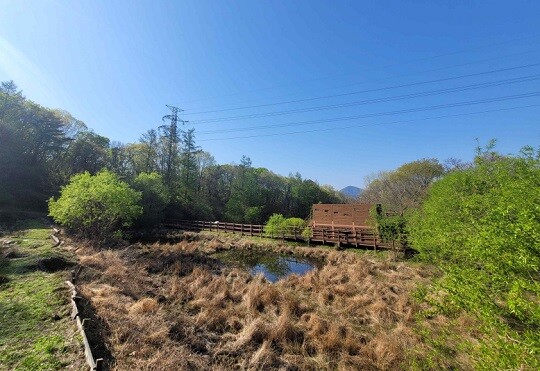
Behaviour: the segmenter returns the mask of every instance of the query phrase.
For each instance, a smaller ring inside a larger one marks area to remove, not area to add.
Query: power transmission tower
[[[189,121],[182,120],[178,118],[178,113],[184,111],[177,107],[169,105],[165,105],[171,110],[171,114],[163,116],[162,121],[170,120],[170,125],[159,126],[165,130],[167,139],[167,149],[165,169],[165,179],[167,184],[171,189],[174,175],[173,173],[175,169],[175,161],[178,151],[178,145],[180,140],[177,126],[179,122],[185,124]]]

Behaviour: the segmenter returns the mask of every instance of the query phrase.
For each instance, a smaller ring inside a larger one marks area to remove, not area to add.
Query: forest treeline
[[[211,154],[196,146],[194,129],[180,131],[173,138],[167,125],[143,133],[137,143],[125,144],[113,141],[94,132],[66,111],[46,108],[26,98],[12,81],[0,84],[0,210],[7,214],[16,210],[46,211],[48,198],[58,195],[62,186],[66,185],[73,175],[86,172],[94,175],[105,168],[136,189],[150,182],[153,188],[164,189],[159,196],[166,196],[166,205],[159,215],[174,218],[192,218],[206,220],[225,220],[233,222],[263,223],[274,213],[304,218],[308,217],[312,203],[328,203],[343,202],[342,197],[332,188],[301,177],[298,173],[287,177],[275,174],[267,169],[253,167],[250,158],[244,156],[238,164],[217,164]],[[153,174],[150,181],[140,174]]]

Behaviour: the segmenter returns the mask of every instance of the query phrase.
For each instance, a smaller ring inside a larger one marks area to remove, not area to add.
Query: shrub
[[[286,224],[287,228],[292,229],[296,229],[297,231],[301,231],[305,228],[305,224],[306,224],[304,220],[300,218],[289,218],[287,219],[286,220]]]
[[[407,247],[407,220],[405,216],[389,211],[384,207],[380,205],[374,205],[370,211],[370,222],[376,229],[383,242],[390,242],[394,241],[398,243],[403,247]]]
[[[265,234],[269,236],[293,235],[295,231],[300,236],[305,227],[305,221],[300,218],[286,218],[280,214],[273,214],[265,225],[264,230]]]
[[[53,217],[56,222],[82,237],[100,240],[123,227],[129,227],[136,218],[142,214],[142,207],[138,205],[142,194],[130,188],[128,184],[119,180],[116,175],[104,169],[94,176],[87,172],[75,175],[71,178],[70,183],[61,189],[60,197],[56,200],[52,197],[49,201],[49,215]]]
[[[526,360],[522,354],[534,355],[534,349],[540,349],[540,337],[537,331],[540,326],[540,221],[540,154],[526,147],[518,157],[488,156],[478,156],[474,167],[450,173],[433,185],[421,210],[410,222],[410,239],[422,259],[437,264],[445,274],[438,287],[446,292],[445,299],[440,299],[445,308],[463,308],[478,315],[491,328],[496,328],[501,337],[486,339],[486,349],[493,349],[494,353],[501,352],[497,359],[484,358],[485,366],[491,366],[499,360],[501,368],[520,368]],[[504,339],[514,339],[520,347],[513,347]]]
[[[265,234],[272,237],[281,235],[283,233],[286,221],[286,218],[281,214],[274,213],[269,219],[264,228],[264,230]]]

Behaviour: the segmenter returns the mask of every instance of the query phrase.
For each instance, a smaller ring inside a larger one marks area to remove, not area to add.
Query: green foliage
[[[128,184],[119,180],[116,175],[104,169],[94,176],[87,172],[73,176],[69,184],[62,188],[60,197],[56,200],[52,198],[49,201],[49,211],[54,220],[82,236],[87,238],[100,239],[121,228],[130,226],[134,219],[142,214],[142,209],[138,204],[142,194],[130,188]]]
[[[163,219],[165,210],[169,202],[169,192],[163,181],[162,176],[154,172],[152,173],[141,173],[133,180],[133,188],[141,193],[142,197],[140,202],[143,212],[137,220],[137,226],[145,228],[154,226],[160,223]]]
[[[284,228],[286,224],[286,218],[281,214],[273,214],[269,219],[265,225],[264,230],[265,234],[269,236],[279,236],[284,230]]]
[[[181,176],[179,180],[180,198],[186,204],[192,203],[196,196],[198,172],[197,155],[200,151],[200,147],[196,146],[195,141],[195,129],[192,128],[186,131],[182,131],[182,146],[180,158],[181,172]]]
[[[308,241],[312,236],[312,230],[310,226],[306,226],[302,231],[301,236]]]
[[[68,174],[76,174],[81,172],[88,171],[93,174],[96,173],[108,164],[110,153],[108,149],[110,143],[109,139],[93,132],[89,130],[85,130],[77,133],[66,150],[65,156],[67,161],[63,165],[68,168]]]
[[[298,230],[303,230],[305,227],[306,222],[303,219],[294,217],[292,218],[287,218],[286,222],[286,226],[289,228],[295,229]]]
[[[540,268],[540,155],[530,148],[525,148],[519,157],[504,157],[493,152],[479,153],[472,168],[450,173],[433,185],[420,212],[415,215],[410,225],[410,238],[414,247],[419,250],[421,259],[437,264],[445,274],[438,287],[448,294],[436,305],[457,310],[461,308],[475,314],[485,322],[488,329],[496,329],[497,337],[486,339],[482,351],[487,354],[487,349],[499,349],[482,359],[483,363],[494,365],[494,359],[505,359],[505,368],[520,368],[520,362],[529,362],[534,357],[538,357],[540,349],[540,279],[538,275]],[[511,346],[511,342],[518,343],[519,347]]]
[[[387,210],[386,207],[379,205],[374,205],[370,211],[370,218],[371,222],[377,229],[377,231],[383,242],[390,242],[394,241],[398,243],[404,248],[407,244],[407,238],[408,234],[407,229],[407,222],[406,217]]]
[[[250,206],[252,207],[247,207],[245,211],[245,215],[244,220],[245,220],[252,223],[255,222],[259,222],[261,219],[262,212],[263,210],[263,206]]]
[[[306,224],[304,220],[300,218],[286,218],[280,214],[273,214],[269,219],[264,228],[264,231],[267,236],[273,236],[292,235],[296,232],[300,236],[306,226]]]
[[[0,87],[0,205],[33,210],[44,210],[44,204],[43,200],[47,198],[47,193],[50,174],[47,168],[51,158],[56,157],[66,143],[66,139],[62,132],[64,125],[62,118],[55,111],[44,108],[26,99],[13,82],[3,82]]]

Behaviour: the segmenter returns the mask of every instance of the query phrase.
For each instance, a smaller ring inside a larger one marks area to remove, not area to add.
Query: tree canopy
[[[432,182],[440,177],[444,174],[444,167],[435,159],[423,159],[411,162],[402,165],[393,171],[382,172],[370,178],[366,187],[360,197],[360,202],[371,203],[379,203],[392,210],[401,214],[410,209],[419,207],[424,199],[428,188]]]

